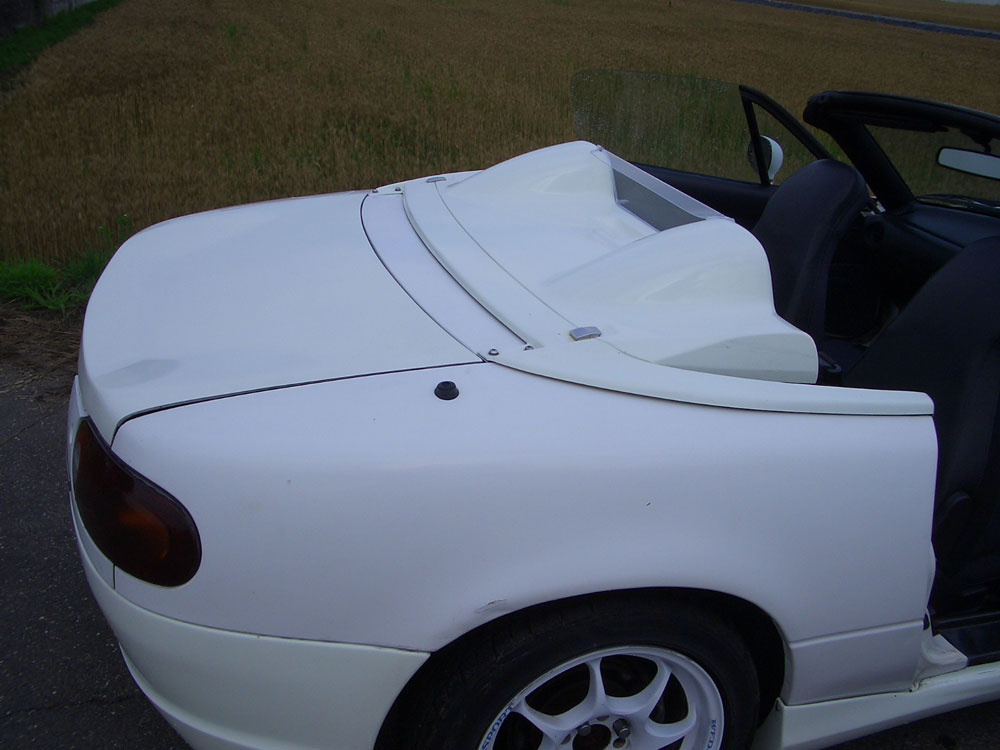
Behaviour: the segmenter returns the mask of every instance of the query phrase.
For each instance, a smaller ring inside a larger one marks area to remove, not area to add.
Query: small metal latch
[[[578,341],[583,340],[600,337],[602,333],[599,328],[592,326],[588,326],[586,327],[579,327],[570,331],[569,334],[574,341]]]

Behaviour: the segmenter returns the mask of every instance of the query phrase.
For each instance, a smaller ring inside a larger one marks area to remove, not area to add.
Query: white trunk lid
[[[165,222],[136,235],[119,250],[95,289],[87,310],[80,356],[80,384],[84,404],[107,440],[127,417],[165,406],[268,388],[384,372],[479,361],[477,357],[432,321],[388,274],[369,244],[360,221],[361,192],[271,202],[210,212]]]

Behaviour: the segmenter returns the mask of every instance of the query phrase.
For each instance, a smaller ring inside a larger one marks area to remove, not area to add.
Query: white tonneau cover
[[[767,256],[755,237],[736,223],[592,143],[574,141],[525,154],[478,173],[434,177],[388,186],[375,192],[403,192],[408,219],[433,254],[471,295],[526,342],[525,350],[479,353],[494,361],[552,377],[651,396],[746,408],[837,413],[927,414],[931,402],[923,395],[798,386],[815,382],[818,363],[813,339],[775,314]]]
[[[588,142],[577,142],[542,149],[511,160],[455,183],[433,183],[448,211],[486,256],[512,278],[508,280],[480,274],[466,275],[459,280],[475,297],[488,299],[487,307],[528,341],[540,346],[568,339],[573,328],[596,327],[602,340],[624,353],[652,363],[700,371],[788,382],[815,382],[818,360],[812,339],[780,318],[774,311],[768,260],[756,238],[736,223]],[[551,312],[528,321],[520,320],[524,301],[515,286],[524,288]],[[453,243],[441,243],[434,250],[448,256],[457,251]],[[421,227],[427,213],[413,210],[410,217]]]

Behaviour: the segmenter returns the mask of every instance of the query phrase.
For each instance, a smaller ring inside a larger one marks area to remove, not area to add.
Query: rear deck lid
[[[361,225],[360,208],[365,194],[354,193],[270,202],[205,213],[169,221],[141,232],[122,246],[99,281],[88,306],[80,355],[80,380],[83,402],[108,441],[118,425],[130,416],[170,405],[294,384],[475,361],[480,360],[430,319],[395,282],[372,250]]]

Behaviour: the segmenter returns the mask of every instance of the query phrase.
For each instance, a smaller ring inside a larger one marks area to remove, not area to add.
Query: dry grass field
[[[832,87],[880,90],[947,100],[990,111],[1000,111],[1000,42],[932,33],[719,0],[296,0],[125,0],[87,28],[47,51],[0,98],[0,260],[32,258],[55,264],[101,242],[98,227],[137,229],[176,215],[248,201],[372,186],[406,177],[485,166],[525,150],[574,138],[568,81],[575,71],[588,68],[634,69],[697,75],[747,83],[765,90],[798,114],[809,94]],[[910,5],[899,0],[868,0],[867,7]],[[922,0],[920,7],[951,8],[951,4]],[[985,19],[996,18],[997,8],[979,9]]]

